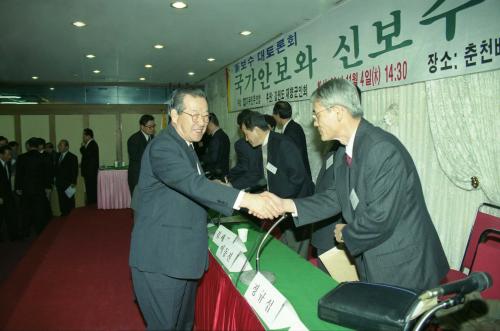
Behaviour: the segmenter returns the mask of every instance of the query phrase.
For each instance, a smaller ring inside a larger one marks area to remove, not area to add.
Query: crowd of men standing
[[[61,216],[67,216],[75,206],[75,196],[79,166],[77,156],[70,151],[70,145],[67,139],[60,140],[55,151],[52,142],[47,142],[42,138],[33,137],[28,139],[25,144],[25,153],[19,154],[19,144],[13,140],[9,142],[6,137],[0,136],[0,240],[8,239],[12,241],[21,240],[31,236],[33,232],[37,235],[43,231],[53,216],[50,200],[52,190],[56,190]],[[97,173],[99,165],[99,153],[97,144],[93,139],[93,131],[87,128],[83,132],[83,140],[81,148],[82,159],[81,164],[81,174],[85,180],[86,204],[94,204],[97,199]]]

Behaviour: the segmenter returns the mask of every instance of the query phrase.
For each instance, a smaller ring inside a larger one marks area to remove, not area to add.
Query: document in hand
[[[65,193],[68,198],[72,198],[74,195],[76,191],[76,189],[72,186],[70,185],[65,191]]]
[[[330,275],[338,282],[355,281],[359,280],[356,270],[356,268],[345,250],[334,247],[328,251],[319,256],[319,257],[325,266]]]

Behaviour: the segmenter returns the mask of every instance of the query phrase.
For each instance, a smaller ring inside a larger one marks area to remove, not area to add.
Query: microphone
[[[276,276],[271,272],[267,271],[260,271],[260,254],[266,240],[274,229],[282,222],[287,219],[289,214],[285,213],[272,225],[262,238],[259,243],[256,253],[256,270],[252,270],[243,272],[238,276],[241,276],[241,280],[244,284],[249,285],[257,273],[261,272],[265,278],[269,280],[273,284]],[[253,252],[252,255],[253,257]]]
[[[491,277],[488,273],[484,272],[473,272],[465,279],[445,284],[430,290],[426,291],[420,295],[419,299],[424,300],[444,295],[453,294],[451,293],[467,294],[474,291],[482,291],[492,286],[493,281]]]

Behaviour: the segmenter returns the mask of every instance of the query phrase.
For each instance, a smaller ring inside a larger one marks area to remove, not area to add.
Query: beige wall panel
[[[5,136],[9,141],[14,141],[15,139],[15,127],[14,116],[12,115],[0,115],[0,134],[1,136]]]
[[[21,136],[22,142],[19,143],[23,145],[23,152],[25,142],[31,137],[39,137],[49,141],[49,115],[21,115],[20,119],[21,121]]]
[[[89,127],[93,130],[94,134],[94,140],[98,143],[99,147],[99,161],[100,165],[113,165],[116,158],[116,144],[118,143],[116,137],[116,115],[93,115],[89,115]]]
[[[77,156],[80,163],[81,158],[81,154],[79,150],[82,142],[83,122],[83,115],[55,115],[55,124],[56,142],[53,143],[57,144],[62,138],[68,140],[71,152]]]

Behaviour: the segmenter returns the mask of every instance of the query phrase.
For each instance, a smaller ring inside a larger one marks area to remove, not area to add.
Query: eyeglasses
[[[192,114],[185,111],[181,112],[190,116],[194,122],[199,122],[200,118],[204,124],[209,122],[209,113],[202,115],[198,113],[196,114]]]
[[[152,124],[154,125],[145,125],[143,126],[149,129],[155,128],[156,126],[156,124]]]
[[[336,106],[330,106],[332,107],[328,107],[318,112],[317,113],[314,109],[313,111],[313,115],[312,116],[314,120],[317,120],[318,119],[318,115],[323,112],[330,109],[334,108]]]

